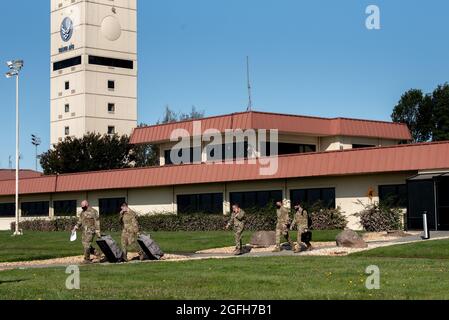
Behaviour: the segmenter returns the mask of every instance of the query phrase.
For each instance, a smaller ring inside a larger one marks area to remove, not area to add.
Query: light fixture
[[[11,78],[18,75],[18,71],[13,70],[13,71],[6,72],[5,76],[7,77],[5,78]]]
[[[18,72],[23,68],[24,62],[23,60],[13,60],[11,61],[7,61],[6,63],[10,70],[16,71]]]
[[[16,236],[23,235],[19,228],[20,219],[19,212],[19,169],[20,162],[19,141],[19,80],[20,72],[24,65],[24,60],[13,60],[5,62],[10,70],[4,74],[8,78],[16,77],[16,151],[15,186],[15,230],[14,235]]]

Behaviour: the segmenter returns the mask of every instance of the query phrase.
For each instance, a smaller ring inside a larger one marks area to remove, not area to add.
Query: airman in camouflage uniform
[[[91,263],[91,253],[98,257],[96,258],[101,258],[101,253],[96,250],[92,245],[96,235],[99,239],[101,237],[99,213],[94,209],[90,207],[88,201],[83,201],[81,207],[82,205],[82,212],[80,213],[78,222],[73,230],[75,231],[81,228],[83,233],[82,238],[82,242],[84,250],[84,263]]]
[[[232,209],[231,217],[226,229],[228,229],[232,226],[234,227],[236,247],[234,253],[235,255],[239,255],[243,254],[242,237],[243,231],[244,233],[245,223],[245,211],[241,209],[238,205],[234,205]]]
[[[129,209],[128,204],[124,203],[121,208],[122,210],[120,213],[120,222],[122,226],[121,244],[123,253],[123,258],[126,262],[128,259],[128,247],[132,245],[137,243],[138,238],[140,229],[138,224],[137,215],[133,210]],[[143,252],[139,252],[139,255],[142,259]]]
[[[279,202],[276,204],[277,208],[277,212],[276,210],[277,215],[276,236],[276,246],[274,250],[274,252],[279,252],[282,250],[281,245],[281,237],[284,237],[285,239],[290,245],[293,249],[293,243],[290,238],[289,234],[290,224],[291,222],[289,214],[289,210],[284,206],[282,202]]]
[[[308,231],[309,225],[309,219],[307,211],[301,207],[301,205],[297,204],[299,205],[295,206],[296,213],[294,217],[293,222],[291,226],[291,230],[294,230],[295,227],[297,227],[297,239],[298,245],[295,251],[295,253],[297,253],[301,252],[302,236],[304,233]],[[310,242],[305,243],[309,251],[312,247],[312,246]]]

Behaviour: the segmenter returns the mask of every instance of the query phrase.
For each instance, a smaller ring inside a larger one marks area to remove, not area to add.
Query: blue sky
[[[247,102],[245,65],[247,54],[251,57],[255,110],[333,117],[337,116],[389,120],[392,109],[402,93],[410,88],[419,88],[428,91],[449,80],[449,26],[446,22],[449,11],[449,2],[445,0],[370,0],[275,0],[139,0],[139,121],[151,124],[160,118],[166,104],[178,111],[188,111],[192,105],[205,110],[208,116],[245,110]],[[34,168],[34,149],[30,142],[30,135],[35,132],[43,138],[42,150],[49,148],[49,23],[50,0],[15,0],[16,12],[21,13],[19,18],[4,12],[0,21],[0,62],[15,58],[23,58],[26,63],[22,79],[21,125],[23,168]],[[8,168],[8,155],[14,155],[14,82],[1,76],[0,81],[0,105],[2,124],[0,128],[0,168]],[[365,29],[365,8],[371,4],[379,5],[381,12],[381,30],[375,31]]]

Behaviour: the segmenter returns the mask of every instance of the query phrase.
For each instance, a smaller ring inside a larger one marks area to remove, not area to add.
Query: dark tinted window
[[[77,201],[75,200],[68,200],[64,201],[55,201],[53,202],[54,208],[54,215],[57,216],[76,216],[77,210]]]
[[[15,215],[15,203],[4,203],[0,204],[0,217],[14,217]]]
[[[282,191],[275,190],[273,191],[265,191],[243,192],[235,192],[230,194],[231,205],[238,204],[241,208],[245,209],[256,208],[264,208],[271,204],[275,204],[278,201],[283,201],[283,196]]]
[[[108,83],[108,89],[115,89],[115,81],[111,80],[109,80]]]
[[[110,58],[95,56],[89,56],[89,64],[96,65],[111,67],[123,68],[128,69],[133,69],[135,63],[131,60],[127,60]]]
[[[449,178],[447,177],[446,177],[438,181],[437,185],[438,191],[438,202],[440,207],[449,207]]]
[[[201,148],[191,148],[187,150],[189,153],[188,162],[184,163],[179,163],[182,164],[201,163],[202,157]],[[165,163],[166,165],[170,165],[174,164],[172,159],[171,156],[171,151],[173,150],[166,150],[164,151]],[[182,149],[177,149],[179,150],[174,150],[178,152],[178,156],[181,160],[183,157],[183,152],[186,152]]]
[[[111,198],[107,199],[99,199],[99,211],[100,215],[115,215],[119,214],[121,210],[121,205],[127,200],[124,198]]]
[[[384,186],[379,186],[379,194],[380,202],[386,205],[391,207],[406,208],[408,200],[407,193],[407,185],[386,185]]]
[[[357,144],[353,144],[352,147],[354,149],[369,148],[376,147],[375,145],[371,145]]]
[[[178,212],[180,214],[205,213],[210,214],[223,214],[223,193],[213,193],[211,194],[182,195],[177,196],[177,200]]]
[[[57,71],[62,69],[78,65],[80,65],[82,61],[81,58],[81,56],[77,56],[77,57],[72,58],[56,62],[53,65],[53,71]]]
[[[287,155],[292,154],[309,153],[316,152],[316,146],[314,145],[301,144],[283,143],[278,143],[278,155]],[[271,156],[271,151],[270,142],[265,143],[267,144],[261,144],[262,148],[261,153],[267,156]]]
[[[226,160],[231,160],[244,159],[248,158],[250,148],[248,141],[236,143],[228,144],[224,144],[217,147],[212,145],[208,145],[206,149],[208,161],[215,160],[213,161]],[[215,150],[221,147],[221,158],[217,155],[215,155]]]
[[[316,189],[311,189],[291,190],[291,201],[293,206],[299,203],[301,203],[305,208],[309,208],[314,205],[318,203],[325,207],[330,208],[336,208],[336,194],[334,188],[318,188]]]
[[[44,217],[49,216],[49,202],[27,202],[21,204],[21,213],[23,217]]]

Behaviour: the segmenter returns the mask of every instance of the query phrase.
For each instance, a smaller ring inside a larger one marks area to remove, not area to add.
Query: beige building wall
[[[324,137],[320,138],[321,151],[335,151],[352,149],[354,144],[365,145],[379,147],[392,146],[400,144],[400,140],[390,139],[371,138],[361,137],[333,136],[335,137]]]
[[[358,218],[353,215],[363,209],[359,202],[366,204],[379,201],[378,192],[379,185],[385,185],[406,184],[406,179],[413,176],[418,172],[405,172],[403,173],[396,173],[348,176],[288,179],[284,180],[272,180],[190,185],[181,186],[131,189],[96,191],[69,193],[34,195],[21,197],[21,202],[50,201],[49,217],[52,217],[52,201],[63,200],[77,200],[78,211],[80,211],[81,200],[87,199],[94,208],[99,210],[99,199],[116,198],[124,198],[128,200],[130,207],[141,215],[175,213],[177,212],[177,196],[182,195],[216,193],[224,193],[223,214],[230,214],[230,193],[234,192],[279,190],[283,192],[285,203],[289,204],[291,191],[297,189],[330,188],[336,188],[336,205],[341,208],[349,223],[348,227],[356,230],[361,229]],[[0,218],[0,230],[7,230],[15,218]],[[14,203],[14,197],[0,197],[0,203]],[[369,199],[368,192],[371,187],[374,191],[375,195],[373,199]]]
[[[288,181],[288,195],[290,194],[290,190],[301,189],[324,188],[335,188],[336,192],[336,205],[341,208],[349,223],[348,227],[355,230],[362,229],[358,218],[353,215],[359,212],[364,208],[359,202],[360,201],[365,205],[379,201],[378,187],[381,185],[388,185],[405,184],[407,179],[417,173],[415,172],[408,172],[404,173],[367,175],[336,177],[313,178],[299,179],[293,179]],[[374,198],[370,199],[367,194],[371,188],[374,190]]]
[[[85,134],[91,132],[105,134],[109,132],[109,128],[113,127],[115,133],[129,135],[137,124],[137,1],[133,0],[51,0],[51,86],[51,144],[57,143],[68,136],[81,137]],[[117,59],[131,60],[134,64],[133,69],[105,66],[101,66],[89,64],[89,56],[96,56]],[[62,40],[60,33],[62,21],[67,17],[73,21],[73,34],[70,40],[66,42]],[[81,64],[59,70],[53,72],[53,63],[79,56],[83,59]],[[108,80],[115,81],[115,90],[108,89]],[[114,104],[115,109],[112,113],[108,109],[108,104]],[[71,84],[69,89],[64,88],[67,81]],[[69,111],[66,111],[66,105],[69,105]]]
[[[324,137],[300,135],[286,134],[280,133],[278,139],[280,143],[290,143],[297,144],[314,145],[318,152],[332,151],[347,150],[352,149],[354,144],[381,147],[398,145],[400,142],[399,140],[374,138],[338,136],[330,137]],[[159,153],[160,165],[162,166],[166,165],[165,156],[165,151],[172,149],[179,142],[165,142],[159,144]],[[205,149],[209,142],[202,142],[202,161],[207,163],[207,154]],[[260,156],[260,153],[256,152],[253,156]],[[224,135],[222,135],[222,141],[224,144],[225,140]]]

